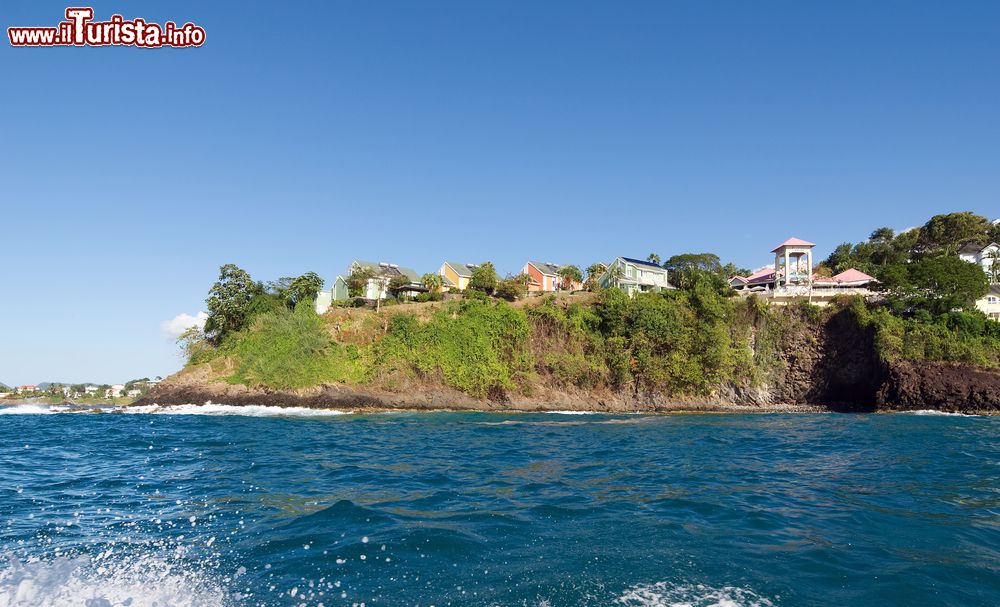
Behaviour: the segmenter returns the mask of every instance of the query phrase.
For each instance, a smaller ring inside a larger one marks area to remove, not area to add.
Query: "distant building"
[[[567,266],[546,262],[529,261],[523,266],[521,273],[529,277],[528,292],[535,292],[574,291],[583,289],[583,282],[565,280],[559,273],[560,269]]]
[[[959,251],[959,257],[964,261],[980,265],[985,273],[989,276],[992,283],[1000,283],[1000,245],[994,243],[984,246],[978,244],[970,243],[962,247]]]
[[[90,385],[86,385],[84,388],[84,392],[88,395],[95,394],[98,392],[99,388],[98,386]]]
[[[407,281],[407,287],[400,291],[401,295],[414,296],[427,290],[414,270],[391,263],[383,262],[376,263],[359,260],[354,260],[348,268],[347,277],[359,271],[368,271],[374,275],[367,282],[360,297],[369,300],[379,300],[387,298],[390,294],[389,287],[391,282],[398,277],[404,277]],[[339,284],[335,283],[331,293],[341,300],[348,299],[350,295],[347,289],[347,278],[342,278]]]
[[[604,288],[617,288],[632,296],[639,293],[656,292],[673,289],[668,280],[668,270],[654,263],[633,258],[625,257],[617,257],[607,265],[607,269],[598,279],[598,284]]]
[[[976,302],[976,307],[991,319],[1000,321],[1000,284],[992,284],[985,296]]]
[[[127,397],[132,398],[138,397],[142,395],[142,390],[135,388],[128,390],[126,394]]]
[[[115,384],[106,389],[105,394],[105,398],[116,398],[121,397],[124,393],[126,387],[122,384]]]
[[[17,394],[21,394],[32,393],[36,391],[37,389],[35,385],[23,385],[21,386],[16,386],[15,390]]]
[[[873,277],[852,268],[831,277],[818,276],[814,273],[812,251],[815,244],[798,238],[790,238],[771,251],[775,256],[774,265],[763,268],[746,277],[733,276],[729,281],[730,286],[742,294],[756,294],[774,305],[785,305],[794,301],[807,301],[821,306],[826,305],[839,295],[858,295],[869,297],[876,295],[869,288],[878,281]]]
[[[478,268],[478,264],[448,261],[444,261],[438,272],[442,279],[442,285],[445,292],[452,289],[463,291],[467,288],[475,269]]]

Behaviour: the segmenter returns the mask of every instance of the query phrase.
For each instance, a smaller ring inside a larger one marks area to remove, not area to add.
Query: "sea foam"
[[[631,588],[615,600],[615,604],[639,607],[774,607],[774,602],[748,589],[731,586],[716,587],[700,584],[676,584],[665,582],[658,582],[654,584],[637,585]]]
[[[178,405],[148,405],[124,407],[114,411],[129,414],[189,415],[205,415],[222,416],[229,415],[255,417],[324,417],[350,414],[350,411],[345,411],[299,407],[283,407],[259,405],[244,405],[244,406],[208,403],[201,405],[192,404]]]
[[[103,554],[96,557],[60,557],[50,560],[29,559],[25,563],[11,557],[5,569],[0,572],[0,607],[29,606],[38,607],[223,607],[231,603],[222,588],[200,572],[187,571],[175,563],[169,563],[151,556],[119,557],[109,554]]]

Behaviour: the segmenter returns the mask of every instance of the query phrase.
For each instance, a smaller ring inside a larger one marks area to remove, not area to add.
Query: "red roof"
[[[777,246],[772,252],[776,252],[784,247],[811,247],[816,246],[815,244],[804,240],[792,237],[788,239]]]
[[[841,273],[834,276],[833,279],[839,282],[870,282],[877,280],[873,277],[853,268],[851,268]]]

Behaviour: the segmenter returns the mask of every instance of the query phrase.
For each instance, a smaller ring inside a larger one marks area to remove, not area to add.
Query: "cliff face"
[[[239,405],[248,404],[313,407],[355,410],[388,409],[467,409],[487,411],[517,410],[522,411],[568,410],[620,412],[713,411],[761,412],[766,411],[881,411],[931,409],[953,412],[1000,414],[1000,375],[997,371],[945,363],[900,361],[886,364],[877,356],[872,331],[861,326],[845,311],[820,319],[800,318],[785,331],[780,348],[781,358],[770,378],[756,386],[722,386],[710,397],[676,397],[669,394],[606,390],[573,390],[539,387],[529,395],[507,394],[493,398],[476,398],[443,385],[426,381],[397,386],[391,391],[361,385],[327,384],[299,390],[273,390],[226,383],[207,365],[188,368],[165,380],[136,404],[159,404],[164,405],[211,402]]]

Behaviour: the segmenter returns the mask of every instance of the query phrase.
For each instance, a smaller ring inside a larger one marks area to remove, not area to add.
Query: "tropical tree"
[[[647,261],[656,265],[661,265],[661,258],[657,253],[653,252],[647,256]]]
[[[598,287],[598,279],[606,272],[607,268],[606,264],[598,262],[590,265],[587,269],[587,276],[585,286],[589,291],[595,291]]]
[[[671,256],[662,266],[668,270],[670,280],[673,285],[683,289],[689,289],[697,283],[699,277],[710,275],[720,277],[723,273],[723,267],[719,257],[712,253],[688,253]]]
[[[625,276],[625,270],[620,264],[616,264],[607,270],[609,276],[610,282],[614,287],[620,287],[620,282]]]
[[[410,286],[411,282],[409,278],[399,273],[391,278],[388,284],[388,289],[395,297],[399,297],[399,294]]]
[[[996,283],[1000,282],[1000,249],[993,249],[986,253],[985,258],[991,260],[991,262],[988,266],[988,272],[989,278],[992,283]]]
[[[575,265],[566,265],[559,268],[557,272],[562,280],[561,288],[571,288],[572,283],[579,283],[583,281],[583,275],[579,267]]]
[[[966,262],[955,256],[942,256],[917,260],[909,264],[899,264],[888,267],[882,274],[880,288],[888,292],[891,298],[897,303],[910,308],[925,309],[932,313],[938,314],[961,308],[971,308],[976,300],[985,295],[989,287],[987,275],[979,265]]]
[[[303,302],[314,302],[323,286],[324,281],[319,275],[314,272],[308,272],[293,279],[289,285],[286,294],[286,298],[289,308],[294,309],[297,304]]]
[[[364,296],[366,291],[369,280],[375,277],[375,272],[369,268],[361,267],[356,267],[350,274],[346,280],[348,288],[348,296],[354,298]]]
[[[498,278],[494,265],[491,262],[487,261],[475,268],[469,281],[469,288],[478,291],[488,294],[493,294],[497,286]]]
[[[442,288],[443,284],[442,278],[439,274],[433,273],[426,273],[420,279],[430,292],[437,292]]]
[[[247,324],[251,315],[251,302],[255,295],[263,290],[262,285],[253,281],[246,271],[233,264],[227,264],[220,267],[219,279],[213,285],[206,300],[208,315],[204,329],[206,335],[210,343],[217,345],[221,343],[225,337],[244,328]]]
[[[499,281],[495,290],[495,295],[507,300],[512,301],[525,296],[528,291],[528,285],[531,279],[529,275],[522,273],[515,276],[509,276],[505,279]]]
[[[927,255],[955,255],[961,246],[970,242],[986,245],[994,230],[992,223],[985,217],[969,212],[961,212],[933,216],[921,229],[915,252]]]

